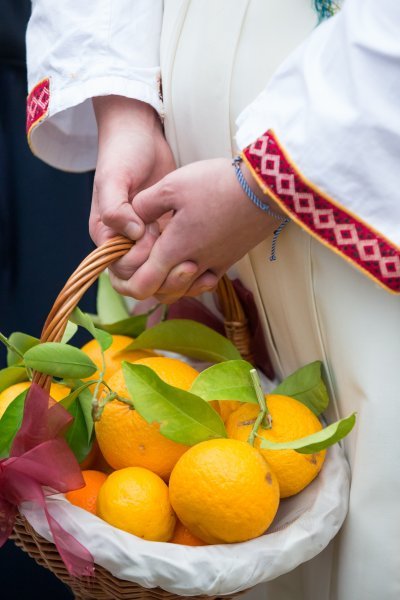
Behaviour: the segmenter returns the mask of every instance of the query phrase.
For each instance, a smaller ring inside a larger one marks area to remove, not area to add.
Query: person
[[[396,162],[400,147],[399,86],[399,39],[400,7],[395,0],[347,0],[339,13],[314,30],[314,17],[308,2],[226,1],[165,1],[137,2],[106,11],[104,7],[94,16],[93,5],[60,7],[50,16],[44,0],[36,2],[28,35],[31,45],[31,99],[38,96],[37,81],[42,78],[47,100],[32,121],[29,135],[32,148],[40,157],[61,168],[84,169],[98,161],[90,222],[91,234],[97,245],[118,231],[138,241],[129,254],[113,267],[113,283],[118,291],[141,298],[155,293],[166,301],[212,288],[222,273],[240,258],[235,267],[244,285],[253,292],[276,371],[281,378],[310,361],[322,359],[332,398],[329,419],[358,411],[358,428],[344,443],[353,474],[349,513],[341,533],[317,558],[261,587],[255,596],[283,600],[396,600],[400,589],[398,506],[400,486],[396,468],[400,455],[397,363],[400,357],[400,255],[400,205],[397,199]],[[41,54],[33,48],[39,27],[46,32]],[[158,42],[161,36],[162,105],[159,97]],[[311,34],[271,77],[278,64],[306,34]],[[158,217],[171,216],[159,236]],[[156,112],[165,118],[166,146]],[[243,161],[230,162],[241,149]]]

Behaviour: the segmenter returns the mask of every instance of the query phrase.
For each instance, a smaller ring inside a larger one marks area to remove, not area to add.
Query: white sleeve
[[[27,32],[27,53],[29,94],[27,105],[27,133],[29,143],[34,154],[52,166],[71,171],[83,171],[95,168],[97,155],[97,128],[92,105],[92,97],[104,95],[120,95],[150,103],[161,115],[159,51],[164,0],[33,0],[32,13]]]
[[[274,198],[293,220],[326,245],[349,261],[389,291],[400,293],[400,207],[398,179],[398,164],[400,153],[400,2],[396,0],[346,0],[342,11],[318,28],[283,64],[264,91],[239,117],[237,139],[243,155],[265,192]]]

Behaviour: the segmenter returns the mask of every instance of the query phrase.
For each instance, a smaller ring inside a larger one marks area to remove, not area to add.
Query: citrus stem
[[[16,353],[22,359],[24,358],[23,354],[12,344],[11,344],[6,336],[4,336],[0,331],[0,342],[1,342],[9,349]]]
[[[108,403],[114,400],[118,396],[113,391],[105,396],[101,401],[94,397],[92,403],[92,412],[93,420],[98,421],[100,420],[105,407]]]
[[[104,381],[104,375],[106,368],[104,352],[99,342],[98,342],[100,347],[101,353],[102,366],[101,368],[100,375],[95,388],[93,396],[93,399],[97,401],[97,398],[100,386]]]
[[[134,410],[135,406],[132,400],[129,398],[122,397],[115,393],[115,399],[116,399],[123,403],[128,405],[132,410],[133,408]]]
[[[265,429],[270,429],[272,426],[272,418],[269,412],[265,396],[263,392],[258,374],[256,369],[251,369],[250,374],[251,379],[255,390],[258,402],[260,407],[260,411],[255,422],[251,432],[247,441],[250,445],[254,446],[254,442],[260,425]]]
[[[95,388],[93,395],[92,402],[92,413],[93,421],[97,421],[100,420],[101,416],[108,401],[108,397],[112,395],[112,392],[105,397],[102,402],[98,397],[100,386],[105,383],[104,380],[104,375],[106,368],[105,358],[103,349],[98,339],[97,342],[99,345],[101,353],[101,358],[102,364],[100,373]]]
[[[5,335],[0,332],[0,342],[2,342],[8,349],[12,351],[19,356],[22,360],[23,362],[24,357],[23,353],[11,343],[10,343],[8,339]],[[32,380],[32,370],[24,365],[28,375],[29,379]]]

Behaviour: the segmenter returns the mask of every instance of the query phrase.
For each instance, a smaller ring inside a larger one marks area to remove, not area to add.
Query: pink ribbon
[[[70,574],[77,577],[94,575],[93,557],[87,549],[70,534],[64,530],[49,512],[45,497],[84,487],[84,481],[76,459],[62,435],[74,419],[67,411],[36,384],[32,384],[26,398],[22,424],[14,439],[9,458],[0,461],[0,547],[5,543],[12,531],[19,504],[28,500],[42,508],[46,517],[57,549]]]

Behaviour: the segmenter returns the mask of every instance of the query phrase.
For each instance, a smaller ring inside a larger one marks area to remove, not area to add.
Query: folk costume
[[[67,170],[85,170],[96,166],[97,135],[91,97],[114,93],[150,103],[164,118],[166,135],[179,165],[206,158],[234,156],[239,150],[266,194],[273,198],[292,220],[278,238],[278,260],[269,262],[271,238],[256,247],[236,267],[242,281],[254,294],[276,372],[282,377],[316,358],[323,361],[333,400],[328,417],[333,420],[358,411],[358,427],[344,443],[353,474],[349,514],[339,535],[319,556],[286,575],[260,587],[243,598],[291,600],[398,600],[400,593],[400,520],[398,516],[400,443],[398,432],[400,385],[397,373],[400,356],[400,204],[397,197],[396,162],[400,153],[400,71],[400,7],[397,0],[346,0],[342,11],[318,27],[310,0],[136,0],[54,3],[49,0],[36,0],[28,33],[29,61],[28,136],[33,152],[52,165]],[[306,37],[301,45],[271,77],[279,64]]]

